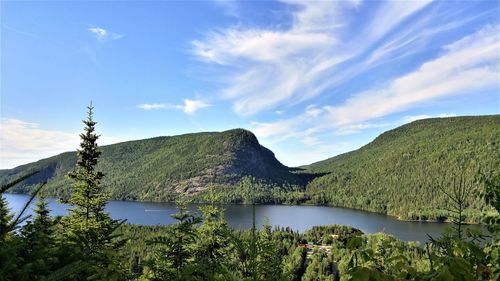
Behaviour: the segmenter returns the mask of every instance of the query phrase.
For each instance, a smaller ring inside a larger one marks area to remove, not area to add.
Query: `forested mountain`
[[[451,192],[454,186],[458,185],[461,178],[469,188],[477,187],[474,178],[479,168],[485,171],[499,168],[500,154],[500,115],[489,116],[438,118],[419,120],[383,133],[372,142],[357,150],[306,166],[307,172],[328,173],[311,181],[307,186],[306,192],[311,198],[312,203],[340,206],[384,213],[406,219],[438,219],[447,216],[447,212],[443,210],[447,204],[446,194],[441,191]],[[478,195],[479,190],[473,190],[467,198],[467,207],[469,211],[482,209],[484,205]],[[472,219],[478,212],[468,212],[468,219]]]
[[[235,129],[217,133],[198,133],[125,142],[101,147],[102,154],[97,169],[105,174],[103,185],[113,199],[126,200],[168,201],[176,194],[195,194],[205,189],[209,183],[224,185],[233,185],[240,181],[243,176],[250,176],[262,181],[278,185],[293,183],[305,185],[304,175],[293,174],[289,168],[281,164],[270,150],[260,145],[257,139],[251,132],[241,129]],[[76,152],[68,152],[12,169],[0,171],[0,178],[5,182],[29,171],[42,171],[38,174],[11,191],[16,192],[26,192],[34,185],[47,180],[45,191],[48,195],[66,198],[69,191],[68,182],[65,175],[75,167],[76,159]]]
[[[404,219],[426,220],[447,219],[449,212],[445,210],[448,203],[446,192],[450,192],[460,184],[465,184],[471,192],[467,195],[465,211],[468,221],[478,221],[481,211],[485,210],[484,203],[479,197],[475,177],[480,169],[485,172],[499,168],[500,154],[500,115],[490,116],[461,117],[426,119],[413,122],[384,133],[360,149],[297,169],[291,169],[281,164],[271,151],[262,146],[251,132],[239,129],[216,133],[199,133],[126,142],[102,147],[102,154],[97,169],[105,173],[103,184],[106,191],[111,192],[111,199],[126,200],[169,201],[178,195],[201,195],[211,182],[218,187],[219,200],[228,203],[280,203],[295,204],[300,203],[321,204],[359,209],[392,215]],[[33,170],[43,171],[17,187],[12,192],[27,192],[33,185],[48,180],[45,192],[49,195],[66,198],[69,190],[65,176],[75,165],[76,155],[73,151],[8,170],[0,171],[0,177],[4,182]]]

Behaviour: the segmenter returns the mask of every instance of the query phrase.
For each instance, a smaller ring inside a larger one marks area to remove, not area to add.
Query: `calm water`
[[[427,234],[438,236],[448,224],[443,223],[410,222],[400,221],[388,216],[349,209],[317,206],[257,205],[256,210],[256,218],[258,226],[262,225],[264,218],[268,217],[271,225],[287,226],[302,232],[316,225],[336,224],[349,225],[359,229],[366,233],[385,232],[405,241],[419,241],[423,244],[427,239]],[[169,224],[175,221],[169,215],[178,212],[174,203],[133,202],[125,201],[110,201],[107,205],[107,210],[114,219],[126,219],[129,223],[146,225]],[[250,228],[252,223],[252,205],[224,205],[226,219],[230,225],[236,228]],[[13,212],[19,212],[29,198],[27,195],[11,194],[3,194]],[[48,198],[51,215],[62,215],[66,214],[68,206],[57,202],[55,198]],[[191,211],[197,211],[197,205],[190,205]],[[26,214],[31,214],[33,209],[29,209]],[[36,204],[36,199],[32,203],[33,208]]]

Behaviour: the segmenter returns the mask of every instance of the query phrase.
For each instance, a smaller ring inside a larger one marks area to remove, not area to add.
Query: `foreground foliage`
[[[113,234],[111,241],[126,241],[122,246],[111,252],[102,251],[93,256],[80,255],[77,261],[72,253],[79,253],[79,246],[65,242],[64,218],[50,218],[43,199],[39,199],[34,220],[27,223],[17,233],[10,230],[1,236],[0,280],[321,280],[498,280],[500,273],[499,255],[500,251],[499,226],[500,216],[491,214],[485,218],[491,232],[481,233],[474,231],[459,232],[457,228],[451,228],[440,237],[431,237],[429,243],[422,245],[412,242],[404,242],[384,233],[364,235],[361,231],[347,226],[331,225],[314,227],[302,234],[287,228],[272,227],[267,223],[260,229],[239,230],[228,227],[223,216],[223,209],[215,203],[205,206],[197,213],[188,212],[183,201],[179,203],[179,213],[172,215],[178,222],[168,226],[146,226],[123,224]],[[487,179],[483,194],[484,199],[497,208],[500,193],[499,176]],[[6,226],[12,221],[2,200],[1,214]]]

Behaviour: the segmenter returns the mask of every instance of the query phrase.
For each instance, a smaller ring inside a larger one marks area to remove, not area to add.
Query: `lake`
[[[271,225],[287,226],[295,230],[302,232],[316,225],[336,224],[349,225],[359,229],[366,233],[384,232],[406,241],[420,241],[423,245],[428,239],[427,234],[437,237],[449,224],[445,223],[400,221],[392,217],[379,214],[350,209],[320,206],[256,205],[256,223],[260,227],[267,216]],[[169,224],[175,221],[169,216],[177,212],[175,203],[136,202],[128,201],[109,201],[106,208],[114,219],[126,219],[129,223],[146,225]],[[252,224],[252,205],[224,205],[225,211],[225,217],[230,226],[237,228],[250,228]],[[19,212],[29,198],[29,195],[15,194],[3,194],[13,212]],[[53,198],[47,198],[53,216],[66,214],[69,206],[58,202]],[[35,199],[26,214],[32,214],[36,203]],[[188,207],[192,211],[197,211],[199,205],[193,204]]]

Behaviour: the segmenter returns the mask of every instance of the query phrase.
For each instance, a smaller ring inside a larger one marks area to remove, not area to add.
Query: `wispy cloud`
[[[329,120],[338,126],[351,124],[373,119],[404,110],[423,102],[452,95],[468,93],[473,94],[476,90],[499,87],[500,45],[499,35],[500,31],[499,26],[487,26],[479,31],[445,47],[445,53],[438,58],[425,62],[416,70],[392,81],[385,87],[371,90],[357,94],[348,99],[344,104],[327,108]]]
[[[123,35],[111,31],[100,27],[90,26],[87,30],[95,38],[94,42],[87,42],[79,51],[86,55],[89,59],[95,66],[100,67],[101,63],[98,55],[101,49],[107,44],[104,43],[111,41],[117,40],[123,38]]]
[[[403,123],[407,123],[423,119],[434,118],[438,118],[453,117],[457,116],[456,114],[452,113],[440,113],[442,114],[432,115],[423,114],[419,115],[411,115],[405,116],[405,117],[402,121]]]
[[[308,2],[282,1],[293,7],[293,23],[289,29],[230,27],[222,30],[209,32],[203,40],[192,41],[194,55],[201,61],[219,66],[230,70],[224,79],[228,82],[227,87],[221,89],[222,97],[233,101],[234,110],[240,115],[250,115],[266,109],[270,109],[286,102],[297,103],[308,99],[320,94],[333,85],[351,77],[361,70],[350,68],[339,69],[339,66],[368,50],[373,49],[372,45],[385,36],[400,23],[427,5],[431,1],[416,1],[406,2],[390,1],[380,6],[372,20],[367,22],[359,37],[348,33],[348,17],[346,11],[356,9],[361,5],[359,1],[312,1]],[[398,45],[390,48],[398,49]]]
[[[35,38],[38,37],[36,34],[26,31],[18,29],[6,24],[2,23],[1,26],[1,27],[13,32],[17,33],[18,34],[26,36]]]
[[[240,8],[237,2],[236,1],[222,0],[214,0],[213,3],[224,10],[224,13],[228,16],[238,18],[240,13]]]
[[[87,30],[93,34],[96,38],[97,39],[102,42],[120,39],[124,36],[121,34],[119,34],[103,28],[101,27],[89,27]]]
[[[159,103],[147,103],[145,104],[141,104],[137,106],[138,108],[146,110],[164,109],[167,108],[178,108],[178,106],[165,104]]]
[[[244,29],[235,27],[207,34],[205,40],[193,40],[194,53],[197,58],[208,63],[214,63],[219,65],[236,67],[238,71],[228,74],[228,87],[222,90],[224,98],[235,100],[234,108],[237,113],[245,115],[252,114],[261,110],[270,108],[292,97],[298,89],[310,86],[304,78],[307,73],[320,58],[309,54],[320,54],[334,45],[337,41],[335,37],[325,32],[325,28],[335,26],[334,15],[336,11],[335,7],[331,2],[315,2],[317,4],[299,5],[303,12],[295,12],[294,25],[290,30],[283,31],[268,29]]]
[[[343,142],[338,142],[327,144],[315,144],[311,146],[305,147],[307,148],[293,149],[293,154],[286,150],[282,151],[280,146],[273,147],[273,151],[280,155],[279,158],[280,161],[285,164],[292,167],[296,167],[301,165],[310,164],[324,159],[329,156],[336,155],[350,151],[358,148],[362,146],[362,144],[355,142]]]
[[[426,102],[458,95],[473,95],[480,90],[490,89],[500,91],[499,71],[500,65],[500,25],[484,27],[476,32],[444,47],[441,55],[422,64],[416,70],[396,78],[388,82],[382,87],[355,94],[339,105],[327,105],[320,107],[310,106],[300,115],[289,119],[263,123],[253,122],[255,132],[263,138],[269,138],[275,141],[281,141],[291,138],[295,138],[306,144],[317,132],[332,131],[334,135],[341,135],[352,134],[365,129],[397,125],[390,122],[374,122],[381,118],[422,104]],[[428,117],[448,117],[454,114],[430,115],[407,116],[402,122],[407,122]]]
[[[176,109],[181,110],[187,114],[193,114],[200,109],[212,106],[212,105],[206,102],[201,100],[197,100],[185,99],[183,105],[168,104],[160,103],[147,103],[138,105],[137,107],[145,110],[168,109]]]
[[[27,122],[16,119],[0,119],[0,168],[12,168],[16,166],[24,164],[48,157],[67,151],[75,151],[79,144],[79,134],[76,132],[65,132],[61,131],[44,129],[37,123]],[[99,140],[99,145],[114,143],[122,139],[111,137],[107,137]]]
[[[184,100],[184,104],[182,107],[183,111],[188,114],[193,114],[200,109],[212,106],[212,105],[205,102],[201,100],[194,100],[186,99]]]

